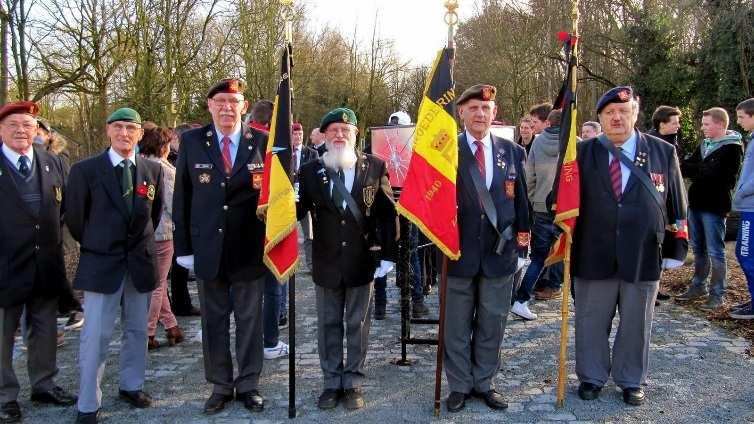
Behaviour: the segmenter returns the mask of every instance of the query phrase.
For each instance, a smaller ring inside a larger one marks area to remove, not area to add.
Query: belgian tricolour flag
[[[578,38],[566,33],[561,33],[560,38],[564,43],[568,66],[566,77],[557,99],[554,103],[554,108],[562,110],[560,141],[560,153],[558,174],[555,180],[553,190],[555,202],[554,208],[555,212],[554,224],[558,226],[563,231],[554,244],[545,263],[550,265],[564,260],[570,262],[570,248],[580,205],[580,185],[579,168],[577,160],[577,102],[575,90],[575,71],[577,64],[576,50]]]
[[[402,192],[397,207],[398,212],[411,221],[450,259],[457,260],[460,256],[459,237],[457,221],[456,180],[458,156],[457,126],[454,117],[454,102],[455,96],[453,76],[454,49],[446,48],[439,52],[426,83],[422,101],[419,110],[415,133],[413,153]]]
[[[264,164],[263,181],[257,211],[258,215],[266,215],[266,229],[263,261],[279,281],[285,280],[294,270],[298,259],[296,204],[290,169],[291,163],[291,141],[292,105],[290,73],[291,67],[291,49],[289,44],[284,50],[281,60],[281,76],[275,100]]]

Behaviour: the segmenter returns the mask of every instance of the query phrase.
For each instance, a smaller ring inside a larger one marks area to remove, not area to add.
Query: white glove
[[[189,255],[187,256],[180,256],[176,258],[176,262],[182,267],[188,270],[193,271],[194,271],[194,255]]]
[[[674,259],[666,258],[662,260],[662,269],[674,269],[679,267],[683,265],[683,261],[679,261]]]
[[[377,268],[374,273],[374,278],[378,278],[386,276],[394,267],[394,262],[390,261],[382,260],[381,259],[380,264]]]
[[[517,267],[516,272],[520,271],[524,266],[525,264],[525,259],[519,257],[517,260]]]

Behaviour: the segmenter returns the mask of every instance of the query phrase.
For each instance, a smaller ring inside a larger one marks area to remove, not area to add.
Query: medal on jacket
[[[55,197],[55,201],[58,203],[61,203],[62,201],[62,188],[58,186],[53,186],[54,193]]]
[[[211,179],[211,177],[209,173],[201,173],[199,176],[199,182],[203,184],[207,184],[210,183]]]
[[[659,193],[663,193],[665,190],[664,181],[664,177],[662,173],[650,173],[650,176],[652,181],[656,188]]]
[[[363,200],[366,207],[366,216],[370,216],[370,209],[375,199],[376,191],[376,186],[367,186],[363,188]]]
[[[515,181],[513,180],[507,179],[505,182],[505,192],[507,197],[510,198],[514,198],[515,196]]]
[[[260,190],[262,185],[262,180],[263,174],[260,172],[256,172],[251,174],[252,180],[252,187],[256,190]]]

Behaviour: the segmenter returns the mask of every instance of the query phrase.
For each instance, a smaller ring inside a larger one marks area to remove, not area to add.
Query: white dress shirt
[[[120,165],[125,158],[118,153],[111,147],[108,150],[108,155],[111,162],[114,167]],[[136,166],[135,159],[135,148],[128,158],[133,165]]]
[[[492,142],[490,133],[489,133],[480,140],[482,142],[484,150],[485,170],[485,184],[488,189],[491,187],[493,176],[493,161]],[[473,155],[475,155],[477,147],[475,138],[466,130],[466,139]]]

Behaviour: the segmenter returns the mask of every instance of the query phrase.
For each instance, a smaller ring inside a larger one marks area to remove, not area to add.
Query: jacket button
[[[40,225],[38,224],[36,224],[35,227],[36,230],[39,230],[40,229]]]
[[[341,220],[341,225],[346,225],[346,221],[345,220]]]
[[[227,205],[223,205],[223,210],[228,210],[228,206]]]
[[[218,233],[223,233],[223,229],[221,228],[219,228],[218,231]]]
[[[347,242],[345,241],[343,241],[342,244],[342,246],[345,246],[343,247],[347,246]]]
[[[481,220],[484,220],[485,218],[485,214],[481,214]]]
[[[618,208],[622,208],[622,203],[618,203],[617,207],[618,205]]]
[[[39,245],[35,245],[35,250],[40,250],[40,246]]]
[[[221,187],[225,187],[226,183],[225,185],[225,182],[221,182],[220,185]]]

